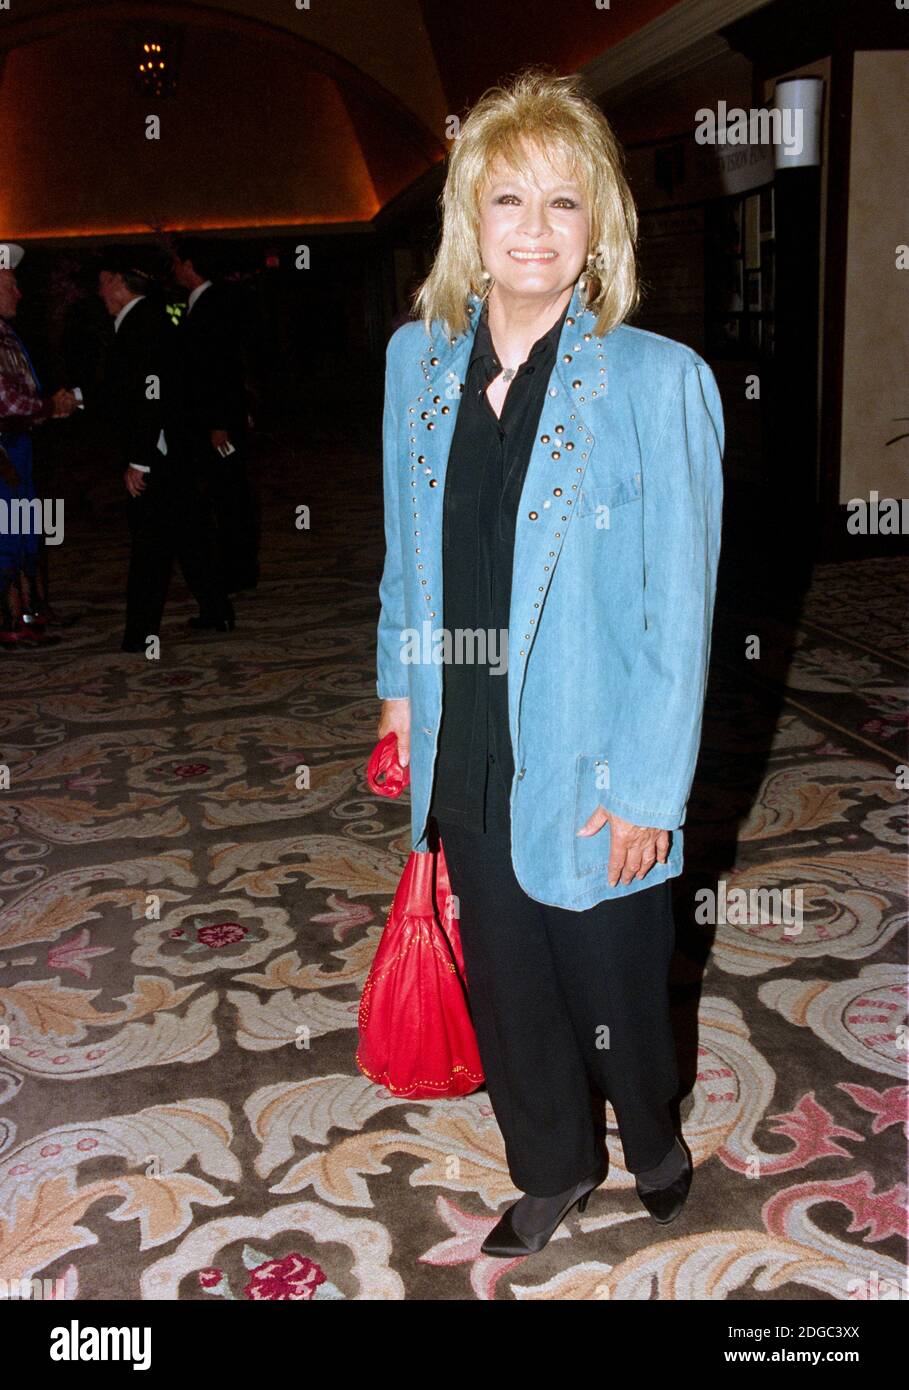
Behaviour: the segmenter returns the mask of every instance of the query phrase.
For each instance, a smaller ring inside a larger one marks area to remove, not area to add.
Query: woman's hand
[[[380,741],[391,731],[395,732],[397,739],[398,760],[403,768],[409,764],[411,714],[409,698],[383,700],[378,730],[378,737]]]
[[[637,878],[642,880],[656,862],[666,863],[670,846],[670,832],[650,827],[642,827],[626,821],[599,805],[584,826],[577,834],[587,836],[597,833],[608,821],[612,838],[607,872],[610,886],[616,886],[619,881],[627,885]]]

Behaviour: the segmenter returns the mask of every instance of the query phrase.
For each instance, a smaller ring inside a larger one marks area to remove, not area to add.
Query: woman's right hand
[[[410,716],[410,698],[383,700],[378,730],[378,737],[380,741],[390,732],[394,731],[397,737],[398,760],[403,768],[409,764],[411,714]]]

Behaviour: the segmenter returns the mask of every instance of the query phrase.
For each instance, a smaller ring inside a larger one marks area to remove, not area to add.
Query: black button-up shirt
[[[481,832],[486,828],[486,788],[491,764],[497,763],[506,789],[511,785],[514,768],[508,717],[507,646],[517,508],[567,309],[536,343],[510,383],[499,418],[486,395],[486,387],[503,369],[493,346],[485,303],[478,323],[447,464],[443,508],[443,622],[452,644],[450,661],[443,662],[443,703],[431,811],[439,819]],[[483,638],[459,651],[458,633],[478,630]]]

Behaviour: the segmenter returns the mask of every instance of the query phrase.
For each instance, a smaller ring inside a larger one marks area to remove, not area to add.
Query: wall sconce
[[[774,161],[776,170],[817,167],[821,165],[822,120],[824,80],[817,76],[801,76],[779,80],[775,85],[774,107],[780,111],[784,131],[801,137],[796,141],[776,143],[774,147]]]

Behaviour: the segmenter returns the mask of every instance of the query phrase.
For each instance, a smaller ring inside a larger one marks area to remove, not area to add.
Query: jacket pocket
[[[607,822],[592,836],[578,836],[576,832],[582,828],[602,800],[600,793],[609,788],[609,761],[602,755],[577,755],[576,784],[572,833],[574,842],[573,854],[575,871],[578,875],[604,871],[608,865],[611,846],[610,826]]]
[[[641,475],[639,472],[627,477],[617,479],[603,487],[594,482],[583,487],[577,500],[577,515],[582,516],[595,512],[602,507],[612,510],[641,498]]]

